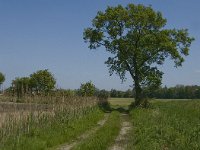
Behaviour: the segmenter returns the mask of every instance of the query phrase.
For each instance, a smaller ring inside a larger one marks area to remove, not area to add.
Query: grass
[[[103,118],[104,114],[94,102],[93,99],[78,99],[75,101],[70,101],[70,99],[67,104],[67,105],[58,109],[54,109],[53,105],[41,105],[37,105],[37,109],[33,109],[34,107],[30,109],[34,111],[24,115],[25,119],[21,116],[18,118],[22,120],[17,120],[18,117],[12,116],[13,114],[18,115],[18,110],[26,110],[24,112],[28,111],[27,105],[23,104],[17,105],[17,107],[12,104],[8,104],[2,103],[0,106],[3,108],[2,115],[11,111],[11,116],[4,117],[5,122],[1,123],[0,132],[0,150],[41,150],[57,148],[58,145],[65,143],[70,142],[78,136],[95,126],[99,120]],[[130,111],[130,117],[133,124],[133,128],[129,134],[129,138],[128,150],[161,150],[159,149],[168,150],[200,150],[200,100],[160,100],[152,100],[149,109],[139,108],[135,108]],[[82,141],[73,148],[75,150],[101,150],[108,149],[113,144],[115,139],[119,133],[120,127],[120,113],[127,110],[128,106],[134,100],[130,98],[110,98],[109,101],[113,110],[117,110],[120,112],[114,111],[112,111],[106,123],[95,133]],[[35,117],[35,111],[38,112]]]
[[[88,138],[84,140],[79,144],[72,149],[74,150],[104,150],[106,149],[113,144],[114,140],[118,134],[120,129],[120,119],[119,112],[112,112],[109,117],[107,122],[105,123],[103,127],[102,127],[94,134]]]
[[[137,109],[133,109],[130,114],[132,119],[133,125],[133,130],[130,134],[130,142],[128,148],[130,150],[134,149],[143,150],[147,150],[151,149],[156,150],[164,149],[177,150],[199,150],[200,148],[200,101],[196,100],[182,101],[178,101],[172,100],[174,101],[167,101],[163,102],[159,101],[154,101],[152,108],[146,109],[139,108]]]
[[[96,125],[99,120],[103,118],[104,114],[99,108],[95,102],[95,99],[85,99],[79,98],[81,99],[75,99],[66,103],[56,104],[49,110],[43,109],[45,110],[38,109],[34,110],[33,112],[31,108],[29,112],[27,107],[25,112],[21,111],[27,106],[23,105],[23,108],[20,112],[19,109],[21,109],[21,104],[18,110],[16,107],[8,107],[11,113],[7,112],[7,105],[3,111],[0,115],[6,115],[4,120],[1,124],[0,131],[0,149],[3,150],[42,150],[50,148],[72,140],[82,133]]]
[[[95,110],[89,112],[84,116],[78,119],[73,118],[68,124],[66,120],[63,120],[63,123],[59,122],[55,122],[50,125],[45,125],[45,127],[41,128],[37,128],[31,129],[32,131],[28,134],[22,134],[17,141],[14,137],[10,137],[7,141],[2,149],[3,150],[9,150],[13,149],[18,150],[28,150],[26,149],[32,150],[36,150],[45,149],[64,143],[69,141],[73,139],[80,134],[94,126],[103,116],[103,112],[102,112],[97,108],[93,109]]]
[[[118,107],[116,106],[123,107],[128,107],[134,100],[134,98],[109,98],[108,100],[111,105],[111,106]]]

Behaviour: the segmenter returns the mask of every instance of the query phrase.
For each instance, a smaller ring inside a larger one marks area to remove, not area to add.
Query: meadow
[[[108,100],[111,105],[114,106],[126,107],[130,105],[134,100],[133,98],[109,98]]]
[[[133,125],[133,131],[129,134],[130,142],[127,149],[132,150],[132,149],[145,150],[153,149],[154,150],[161,150],[159,149],[168,150],[166,149],[173,150],[200,150],[200,100],[159,100],[155,100],[152,104],[148,109],[137,108],[130,111],[131,120]]]
[[[122,149],[130,150],[134,149],[139,150],[158,150],[156,149],[171,150],[196,150],[200,149],[200,100],[175,100],[171,99],[165,100],[160,99],[156,100],[151,100],[149,108],[134,108],[128,111],[129,105],[135,100],[130,98],[110,98],[108,99],[111,109],[105,111],[99,104],[99,100],[94,97],[89,98],[85,97],[70,97],[57,99],[57,103],[53,103],[55,99],[50,103],[43,102],[38,104],[34,103],[24,103],[2,102],[0,104],[0,116],[1,120],[0,133],[0,149],[3,150],[37,150],[54,149],[59,150],[63,149],[86,150],[94,149],[101,150],[107,150]],[[99,124],[102,120],[105,122]]]

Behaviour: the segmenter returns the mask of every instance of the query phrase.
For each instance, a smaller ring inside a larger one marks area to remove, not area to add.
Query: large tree
[[[161,12],[157,12],[153,10],[151,6],[138,5],[130,4],[125,7],[119,5],[116,7],[109,7],[103,12],[99,11],[96,16],[92,21],[92,27],[86,28],[84,31],[84,40],[89,43],[89,49],[95,49],[101,46],[105,47],[106,51],[111,52],[111,57],[105,62],[109,68],[109,71],[111,75],[115,72],[119,75],[123,82],[124,81],[126,72],[129,72],[132,78],[135,91],[135,104],[140,106],[143,96],[142,92],[144,87],[150,87],[151,89],[159,86],[161,83],[163,73],[157,67],[158,65],[162,65],[167,57],[170,57],[174,62],[176,67],[181,66],[184,61],[184,56],[187,56],[188,54],[191,43],[194,39],[188,36],[188,29],[168,29],[165,27],[167,20],[162,16]]]

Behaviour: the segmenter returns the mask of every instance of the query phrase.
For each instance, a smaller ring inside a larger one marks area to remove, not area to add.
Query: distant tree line
[[[163,99],[200,99],[200,86],[194,85],[177,85],[174,87],[166,87],[168,86],[158,88],[157,90],[145,89],[144,90],[143,95],[144,93],[144,97],[152,98]],[[102,90],[97,91],[97,96],[99,91],[100,92],[105,93],[108,97],[119,98],[131,98],[135,97],[134,89],[132,90],[129,89],[125,91],[115,90],[117,89],[111,89],[110,91]]]
[[[145,93],[147,97],[152,98],[169,99],[200,99],[200,86],[194,85],[190,86],[186,85],[188,86],[181,85],[177,85],[174,87],[169,87],[169,88],[165,86],[166,87],[159,88],[158,90],[152,91],[146,91],[146,93]]]
[[[95,86],[91,81],[84,83],[81,84],[79,89],[74,90],[68,89],[61,89],[55,88],[56,82],[55,78],[51,72],[49,70],[45,69],[46,70],[40,70],[33,73],[28,77],[21,77],[15,78],[12,82],[12,86],[7,89],[6,89],[5,93],[13,96],[22,97],[26,95],[30,96],[39,95],[48,95],[75,96],[79,96],[88,97],[95,96],[100,98],[104,98],[104,99],[109,97],[116,98],[131,98],[135,97],[135,90],[133,89],[129,89],[125,91],[118,90],[114,89],[108,90],[110,91],[103,89],[101,90],[95,87]],[[156,90],[148,89],[147,88],[143,90],[143,93],[144,97],[150,98],[167,99],[200,99],[200,86],[194,85],[190,86],[178,85],[174,86],[176,87],[161,87]],[[0,75],[0,85],[5,81],[5,77],[1,72]]]
[[[200,86],[194,85],[177,85],[174,87],[166,87],[168,86],[158,88],[157,90],[144,90],[143,95],[144,93],[144,97],[152,98],[163,99],[200,99]],[[114,89],[109,90],[111,91],[107,91],[109,96],[109,97],[118,98],[131,98],[135,97],[135,95],[134,90],[127,89],[129,90],[125,91],[122,91]]]
[[[110,93],[110,97],[117,98],[130,98],[134,96],[133,93],[133,91],[129,89],[127,91],[123,91],[112,89],[111,89]]]

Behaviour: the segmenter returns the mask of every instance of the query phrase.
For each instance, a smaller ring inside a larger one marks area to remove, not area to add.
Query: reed
[[[73,137],[80,132],[81,132],[91,125],[98,121],[99,118],[103,116],[99,110],[97,106],[97,99],[93,97],[88,98],[86,97],[50,97],[38,97],[33,99],[29,98],[27,103],[1,103],[0,106],[0,149],[6,150],[15,148],[16,149],[31,149],[30,145],[34,145],[34,148],[38,149],[51,147],[60,144]],[[85,127],[78,127],[77,130],[72,131],[73,126],[76,126],[75,122],[78,124],[86,119],[88,123],[84,123]],[[61,138],[56,139],[56,135]]]

